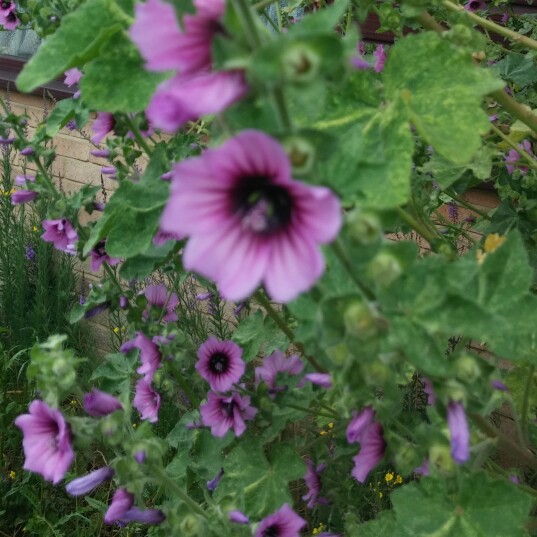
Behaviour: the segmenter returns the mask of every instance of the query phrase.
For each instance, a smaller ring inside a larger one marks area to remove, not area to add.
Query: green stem
[[[516,32],[497,24],[474,13],[468,10],[464,9],[464,7],[453,3],[449,0],[443,0],[442,5],[454,12],[463,13],[474,22],[484,28],[499,35],[502,35],[517,44],[523,45],[533,50],[537,50],[537,41],[522,35]]]
[[[331,414],[325,413],[319,410],[310,409],[297,405],[286,403],[286,407],[292,408],[303,412],[309,414],[316,416],[321,416],[326,417],[330,419],[339,419],[339,416],[336,414]]]
[[[138,144],[145,152],[150,158],[153,152],[152,148],[148,145],[146,141],[143,137],[139,129],[130,116],[125,114],[125,120],[134,136],[135,139]]]
[[[446,30],[443,26],[438,23],[428,12],[424,12],[416,17],[416,19],[423,27],[432,31],[435,31],[440,33]]]
[[[206,512],[201,508],[199,504],[189,497],[187,493],[173,481],[163,469],[157,466],[151,465],[150,470],[154,477],[155,477],[182,500],[192,512],[202,516],[206,519],[209,518]]]
[[[175,379],[179,385],[181,389],[185,392],[191,403],[194,408],[199,408],[200,402],[198,398],[194,393],[192,389],[190,384],[185,380],[181,372],[174,367],[172,367],[172,371]]]
[[[258,11],[264,10],[266,7],[277,1],[278,0],[263,0],[253,5],[253,9],[254,9]]]
[[[120,292],[123,292],[123,289],[120,284],[118,280],[111,267],[105,261],[102,266],[106,272]]]
[[[261,44],[261,41],[251,10],[250,6],[246,0],[233,0],[236,9],[243,23],[243,27],[247,38],[252,49],[260,48]]]
[[[282,87],[276,87],[270,91],[270,94],[279,124],[282,130],[292,130],[292,123],[287,107]]]
[[[326,373],[325,369],[321,366],[313,356],[310,356],[305,353],[304,345],[300,342],[296,341],[292,330],[273,307],[267,298],[263,295],[261,291],[256,291],[254,295],[256,299],[263,307],[269,316],[273,319],[276,324],[301,353],[317,372]]]
[[[406,211],[398,206],[397,211],[402,220],[415,230],[416,232],[424,238],[431,244],[437,237],[427,229],[423,226],[416,220]]]
[[[490,93],[490,96],[508,112],[528,126],[535,132],[537,133],[537,115],[533,113],[531,109],[521,104],[509,95],[502,89]]]
[[[276,32],[278,32],[278,28],[274,22],[273,21],[271,17],[267,14],[266,10],[262,12],[266,20],[274,30]]]
[[[480,430],[489,437],[498,440],[498,448],[516,455],[526,464],[533,469],[537,471],[537,460],[532,453],[522,448],[501,433],[487,420],[481,415],[474,413],[470,413],[469,417]]]
[[[448,191],[450,192],[446,192],[449,196],[466,208],[474,212],[483,218],[487,220],[491,220],[491,217],[486,213],[478,209],[473,205],[467,202],[462,198],[456,194],[453,190]]]
[[[520,425],[522,433],[523,440],[526,446],[530,445],[529,444],[529,439],[527,423],[528,419],[528,414],[530,394],[534,379],[533,378],[535,371],[535,365],[530,365],[524,391],[522,405],[521,410]]]
[[[533,169],[537,169],[537,161],[528,154],[525,150],[521,148],[492,123],[491,122],[491,127],[494,132],[499,136],[509,145],[514,149],[528,162],[529,166]]]
[[[337,256],[341,264],[353,282],[357,287],[360,291],[364,298],[368,300],[374,300],[375,298],[373,292],[360,281],[355,272],[350,261],[339,240],[335,240],[330,246],[335,255]]]
[[[476,240],[469,236],[461,227],[454,225],[451,224],[440,212],[436,211],[435,212],[436,216],[441,220],[442,225],[457,230],[464,237],[473,244],[475,244]]]

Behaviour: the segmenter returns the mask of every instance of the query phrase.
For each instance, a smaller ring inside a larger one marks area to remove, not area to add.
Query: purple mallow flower
[[[279,510],[263,519],[260,523],[256,530],[254,537],[299,537],[301,529],[306,526],[306,521],[299,516],[288,504],[284,504]]]
[[[249,396],[241,396],[237,393],[234,393],[230,396],[222,396],[209,391],[207,403],[201,405],[200,410],[202,421],[205,426],[211,427],[211,433],[215,436],[222,437],[232,428],[236,436],[241,436],[246,428],[245,421],[252,420],[257,413],[257,409],[251,406]]]
[[[309,186],[292,179],[289,159],[279,143],[262,132],[244,131],[218,148],[207,150],[202,156],[184,160],[175,167],[170,196],[161,219],[161,230],[190,236],[183,255],[184,266],[216,281],[223,297],[236,302],[245,298],[262,282],[272,298],[281,302],[287,302],[312,286],[324,270],[323,258],[318,245],[335,239],[341,224],[340,202],[328,188]]]
[[[238,510],[234,510],[230,512],[229,511],[228,517],[231,522],[239,524],[247,524],[249,523],[249,519],[245,514]]]
[[[370,407],[366,407],[363,411],[358,414],[352,419],[347,428],[347,441],[350,443],[360,443],[360,451],[353,459],[355,465],[352,474],[359,482],[364,483],[369,473],[382,459],[384,455],[386,445],[383,436],[383,430],[381,425],[375,421],[375,415],[374,410]]]
[[[55,220],[45,220],[41,223],[46,232],[41,235],[41,238],[47,242],[52,242],[55,248],[61,251],[74,255],[76,252],[76,244],[78,240],[78,235],[75,229],[69,220],[65,219],[59,219]]]
[[[492,380],[490,383],[492,387],[493,388],[499,391],[509,391],[507,385],[503,382],[499,380],[495,379],[496,380]]]
[[[74,459],[74,453],[72,448],[70,430],[60,411],[51,408],[45,403],[36,399],[29,405],[29,413],[18,416],[15,420],[15,425],[23,431],[23,447],[25,458],[24,469],[41,474],[43,478],[55,484],[62,480]]]
[[[160,394],[154,390],[152,388],[149,382],[143,378],[137,381],[135,396],[133,400],[133,405],[139,412],[142,420],[147,420],[152,423],[157,422],[158,420],[158,413],[160,406]]]
[[[121,523],[125,524],[129,522],[135,522],[144,524],[157,525],[162,523],[165,519],[165,515],[161,510],[155,509],[148,509],[142,510],[136,507],[132,507],[132,508],[128,510],[120,520]]]
[[[173,132],[188,121],[197,119],[204,115],[218,113],[243,96],[248,89],[242,71],[211,72],[212,56],[212,40],[215,35],[224,32],[220,22],[225,10],[225,2],[220,0],[209,2],[205,0],[195,0],[196,13],[184,15],[180,29],[173,6],[159,0],[150,0],[144,4],[137,4],[135,12],[135,23],[131,26],[130,34],[145,60],[147,68],[154,71],[177,70],[180,74],[158,86],[147,110],[147,117],[156,127]]]
[[[29,146],[21,150],[20,154],[24,156],[29,156],[33,154],[34,152],[34,151],[33,147]]]
[[[174,322],[178,320],[178,317],[174,310],[179,304],[179,299],[177,294],[173,292],[168,296],[168,292],[164,284],[158,285],[149,285],[145,290],[144,294],[148,302],[148,306],[143,313],[144,318],[149,319],[150,307],[156,307],[159,311],[159,317],[161,314],[163,309],[165,308],[165,314],[162,318],[162,321],[167,322]]]
[[[20,23],[20,21],[13,10],[6,14],[8,15],[2,16],[0,14],[0,25],[4,27],[5,30],[15,30]]]
[[[224,474],[225,473],[223,468],[221,468],[215,477],[211,480],[207,481],[207,488],[210,492],[214,492],[216,489],[220,481]]]
[[[428,476],[430,471],[429,468],[429,459],[425,458],[421,466],[414,468],[414,472],[415,474],[424,476]]]
[[[134,504],[134,495],[123,488],[120,488],[115,491],[108,509],[104,516],[104,522],[107,524],[113,524],[113,523],[121,520],[127,512]]]
[[[0,17],[7,17],[8,14],[16,10],[16,4],[11,0],[2,0],[0,3]]]
[[[91,269],[93,272],[97,272],[104,262],[111,266],[115,266],[121,262],[121,259],[117,258],[113,258],[108,255],[105,248],[106,244],[106,240],[100,240],[94,247],[90,252],[91,264]]]
[[[75,67],[64,72],[65,78],[64,83],[67,87],[71,87],[79,82],[82,76],[82,72],[77,68]]]
[[[520,153],[514,149],[511,149],[508,154],[505,158],[506,167],[508,174],[513,174],[516,169],[520,170],[521,174],[523,175],[527,174],[529,168],[523,165],[519,165],[518,162],[521,158]],[[518,144],[518,147],[522,149],[527,153],[533,157],[532,147],[531,143],[527,140],[523,140],[521,144]]]
[[[15,185],[20,186],[27,186],[27,182],[35,183],[35,176],[31,175],[17,175],[14,180]]]
[[[13,205],[24,204],[34,201],[38,197],[38,193],[34,191],[26,190],[21,190],[13,192],[11,199]]]
[[[434,406],[436,402],[436,397],[432,383],[430,379],[426,377],[422,377],[423,389],[423,390],[427,395],[428,397],[427,404],[431,406]]]
[[[470,437],[470,432],[465,412],[462,403],[451,401],[448,406],[448,413],[447,417],[451,440],[451,454],[454,460],[457,464],[461,464],[465,462],[469,459]]]
[[[483,10],[486,9],[486,3],[482,0],[470,0],[464,5],[464,9],[468,11],[475,12],[479,10]]]
[[[255,368],[255,381],[257,386],[263,381],[268,387],[272,394],[277,390],[277,380],[278,374],[298,375],[302,372],[304,365],[300,358],[296,354],[286,358],[282,351],[276,350],[269,356],[265,357],[261,366]]]
[[[308,490],[307,494],[302,497],[303,501],[307,501],[307,508],[312,509],[317,505],[325,505],[329,503],[327,499],[319,496],[321,488],[320,474],[325,468],[325,464],[314,465],[312,461],[309,458],[306,462],[307,466],[307,471],[304,479]]]
[[[106,167],[102,167],[100,171],[104,175],[116,176],[117,168],[113,166],[104,166]]]
[[[310,373],[305,375],[305,380],[311,382],[311,383],[322,387],[327,389],[332,387],[331,375],[326,373]]]
[[[121,295],[119,298],[119,307],[122,309],[127,309],[127,308],[129,304],[128,298],[124,295]]]
[[[107,149],[99,149],[97,150],[91,150],[90,153],[93,156],[100,158],[108,158],[110,155],[110,151]]]
[[[10,145],[17,139],[14,137],[6,137],[0,136],[0,145]],[[1,24],[1,19],[0,21],[0,26]]]
[[[134,458],[138,464],[143,464],[145,461],[147,457],[146,452],[145,450],[141,450],[134,453]]]
[[[212,336],[200,346],[197,354],[198,360],[195,366],[199,374],[209,383],[212,390],[222,392],[230,390],[234,384],[238,382],[244,373],[245,369],[245,364],[242,358],[242,348],[230,340],[220,341]]]
[[[79,496],[87,494],[106,481],[109,481],[113,476],[115,472],[113,468],[106,466],[86,475],[71,481],[66,485],[66,491],[73,496]]]
[[[91,142],[95,144],[99,144],[102,140],[108,133],[112,132],[115,126],[115,120],[113,114],[106,112],[99,112],[96,119],[94,120],[92,128],[95,133],[91,138]]]
[[[138,374],[145,375],[145,379],[149,384],[152,380],[154,374],[161,365],[161,354],[155,342],[151,339],[141,332],[137,332],[137,335],[133,339],[126,342],[120,347],[120,351],[125,353],[135,348],[139,349],[140,353],[140,358],[142,365],[137,370]]]
[[[124,409],[121,403],[118,399],[111,395],[95,388],[90,392],[85,394],[83,398],[83,406],[86,413],[93,417],[100,417],[108,415],[118,410]]]
[[[387,55],[384,49],[384,45],[378,45],[374,50],[373,54],[375,58],[374,71],[378,73],[383,71],[384,67],[387,57]]]

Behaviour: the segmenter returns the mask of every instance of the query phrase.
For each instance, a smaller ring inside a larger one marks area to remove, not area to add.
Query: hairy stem
[[[491,123],[491,129],[499,136],[510,146],[514,149],[527,161],[529,166],[533,169],[537,169],[537,161],[523,149],[521,148],[501,131],[501,130]]]

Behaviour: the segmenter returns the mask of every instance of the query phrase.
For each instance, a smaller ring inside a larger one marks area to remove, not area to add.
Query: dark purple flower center
[[[263,535],[263,537],[279,537],[280,535],[280,528],[278,524],[272,524],[264,530]]]
[[[99,241],[94,248],[94,252],[100,257],[103,257],[107,255],[106,253],[105,246],[106,242],[103,240],[101,241]]]
[[[225,354],[221,352],[217,352],[210,357],[209,364],[209,368],[213,374],[224,374],[228,371],[229,367],[229,357]]]
[[[470,9],[475,10],[481,9],[482,3],[480,0],[472,0],[469,5]]]
[[[12,23],[16,21],[17,19],[17,18],[14,12],[12,11],[10,12],[9,12],[6,18],[6,21]]]
[[[11,5],[11,1],[3,1],[1,2],[0,3],[0,8],[4,10],[9,9]]]
[[[287,227],[291,220],[293,207],[293,199],[288,190],[280,185],[273,184],[269,178],[264,176],[256,176],[242,178],[232,192],[233,211],[241,217],[243,227],[250,230],[259,235],[272,235]]]
[[[230,402],[221,402],[221,406],[223,414],[227,417],[229,418],[233,418],[233,413],[235,404],[234,400]]]

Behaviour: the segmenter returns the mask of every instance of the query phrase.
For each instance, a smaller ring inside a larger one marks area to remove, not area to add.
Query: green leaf
[[[306,35],[311,34],[326,33],[334,30],[345,13],[349,2],[348,0],[337,0],[330,5],[324,7],[311,14],[309,14],[302,18],[299,23],[295,24],[289,26],[288,31],[289,35]]]
[[[433,146],[442,156],[455,163],[468,163],[481,144],[480,135],[485,134],[489,128],[488,116],[480,107],[482,96],[503,87],[504,83],[490,72],[475,65],[470,55],[466,52],[460,50],[435,32],[423,32],[400,39],[390,50],[384,73],[386,95],[393,100],[401,100],[406,103],[411,121],[425,141]]]
[[[229,494],[232,495],[238,491],[244,493],[245,503],[245,511],[255,517],[263,517],[275,511],[285,503],[292,503],[292,497],[288,488],[288,482],[302,478],[306,472],[306,465],[289,444],[280,444],[275,446],[268,460],[265,456],[261,447],[254,439],[248,439],[235,448],[224,461],[224,474],[215,493],[215,499],[220,499]]]
[[[128,23],[126,15],[110,0],[92,0],[83,3],[73,12],[63,18],[60,28],[42,43],[36,53],[26,64],[16,80],[16,85],[20,91],[29,92],[57,77],[70,67],[81,66],[97,56],[102,45],[115,33]]]
[[[528,535],[524,527],[530,509],[534,502],[532,498],[510,482],[493,479],[479,471],[464,480],[458,493],[454,495],[448,494],[443,483],[431,478],[424,478],[419,483],[412,483],[393,492],[391,498],[397,518],[397,535],[417,537],[506,537],[520,537]]]
[[[537,70],[535,67],[535,61],[526,55],[510,52],[494,66],[499,70],[500,75],[504,78],[512,81],[522,87],[529,85],[537,81]]]
[[[135,112],[145,109],[158,84],[168,75],[148,72],[144,68],[144,62],[135,46],[126,34],[122,32],[111,37],[102,47],[100,56],[86,65],[80,85],[85,101],[90,108],[102,111],[115,112]]]
[[[129,258],[121,265],[120,272],[121,277],[127,280],[138,279],[142,279],[150,275],[156,268],[160,264],[164,262],[175,245],[175,241],[169,241],[162,245],[163,246],[156,247],[152,245],[143,253],[137,256]]]
[[[329,160],[320,163],[320,175],[330,180],[330,184],[346,199],[358,199],[363,205],[379,209],[385,209],[398,206],[407,202],[410,192],[410,175],[412,163],[413,141],[405,118],[394,105],[384,110],[370,113],[350,126],[339,130],[335,133],[341,140],[339,149]]]

